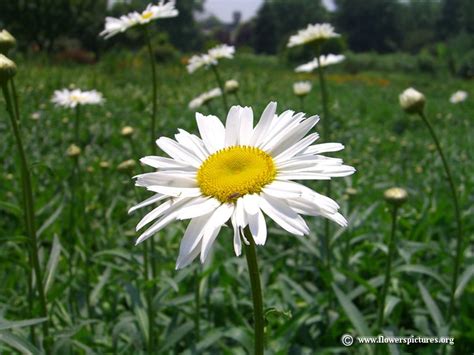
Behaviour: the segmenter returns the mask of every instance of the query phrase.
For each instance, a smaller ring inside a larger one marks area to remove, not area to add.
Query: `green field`
[[[351,222],[346,230],[331,226],[331,268],[322,264],[320,256],[324,219],[306,218],[312,233],[307,237],[294,237],[271,224],[266,245],[257,249],[263,286],[266,315],[266,348],[269,354],[312,354],[316,352],[368,354],[376,347],[356,344],[346,349],[339,340],[343,334],[376,335],[377,296],[382,284],[391,222],[389,209],[383,198],[384,190],[395,185],[406,188],[410,200],[399,210],[399,225],[385,325],[385,335],[410,336],[447,336],[455,338],[455,345],[447,347],[448,353],[467,354],[474,349],[474,286],[470,278],[474,273],[472,248],[474,164],[472,154],[474,101],[472,97],[455,106],[448,99],[455,90],[472,90],[472,82],[434,75],[393,72],[362,72],[351,75],[334,65],[327,72],[333,141],[343,143],[346,149],[336,155],[358,170],[352,177],[333,179],[331,197],[341,204],[341,211]],[[56,354],[108,353],[137,354],[145,352],[148,327],[145,292],[154,288],[156,353],[244,354],[253,352],[252,301],[245,257],[234,257],[231,230],[222,231],[207,262],[203,266],[197,260],[181,271],[174,270],[179,246],[186,223],[174,223],[155,236],[156,278],[147,284],[143,278],[143,245],[135,246],[135,227],[144,211],[128,215],[126,210],[150,195],[134,185],[131,176],[150,169],[137,164],[133,170],[119,171],[116,167],[125,160],[151,155],[149,126],[151,87],[147,56],[112,53],[92,67],[19,60],[16,82],[20,100],[21,122],[33,174],[41,252],[50,316],[51,347]],[[21,186],[15,157],[16,151],[3,103],[0,99],[0,153],[3,169],[0,178],[0,266],[0,353],[10,353],[14,348],[37,353],[28,324],[8,323],[30,319],[38,310],[28,310],[28,251],[21,213]],[[313,90],[304,103],[304,111],[309,115],[321,113],[320,91],[316,74],[298,74],[275,58],[242,54],[219,65],[223,78],[239,80],[241,104],[251,106],[257,119],[270,100],[278,102],[278,113],[288,109],[301,110],[301,103],[291,90],[296,80],[313,80]],[[158,127],[160,136],[173,136],[179,127],[197,133],[194,115],[187,103],[200,93],[216,86],[211,71],[202,70],[189,76],[183,64],[158,64]],[[450,327],[445,318],[448,303],[456,235],[453,205],[441,162],[426,128],[417,116],[407,116],[398,105],[398,94],[411,85],[427,95],[426,112],[438,134],[453,171],[462,207],[466,251],[462,267],[454,320]],[[101,107],[87,106],[82,109],[81,126],[84,148],[79,158],[79,179],[73,180],[74,160],[65,154],[73,139],[74,111],[55,107],[50,101],[53,91],[70,85],[102,92],[107,100]],[[380,347],[382,352],[434,354],[444,350],[439,344]],[[221,100],[217,99],[199,111],[226,119]],[[134,126],[135,132],[131,139],[120,136],[123,126]],[[315,190],[325,193],[325,182],[310,183]],[[357,190],[357,195],[347,196],[349,186]],[[109,169],[99,166],[104,161],[111,163]],[[72,197],[72,183],[79,191]],[[35,325],[36,338],[40,333],[40,325]],[[230,96],[231,104],[237,104],[237,98]]]

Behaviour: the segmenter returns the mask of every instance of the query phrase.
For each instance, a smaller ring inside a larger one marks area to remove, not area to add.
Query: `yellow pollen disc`
[[[211,196],[224,203],[229,202],[234,202],[240,197],[247,194],[259,193],[264,186],[272,182],[275,178],[277,171],[273,160],[271,156],[259,148],[247,146],[233,146],[218,151],[207,158],[200,167],[197,173],[197,178],[198,184],[203,195]]]
[[[144,11],[146,12],[142,13],[142,18],[145,19],[150,19],[153,15],[154,14],[150,11]]]

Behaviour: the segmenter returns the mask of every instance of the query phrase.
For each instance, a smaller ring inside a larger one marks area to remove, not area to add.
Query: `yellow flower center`
[[[264,186],[270,183],[275,179],[277,172],[274,162],[271,156],[259,148],[247,146],[235,146],[220,150],[208,157],[201,165],[197,173],[197,178],[198,184],[203,195],[211,196],[224,203],[229,202],[234,202],[240,197],[247,194],[259,193]]]
[[[153,16],[153,12],[149,11],[146,11],[142,13],[141,17],[146,20],[151,18]]]
[[[74,102],[78,102],[80,101],[80,97],[81,96],[77,95],[74,94],[70,96],[70,100]]]

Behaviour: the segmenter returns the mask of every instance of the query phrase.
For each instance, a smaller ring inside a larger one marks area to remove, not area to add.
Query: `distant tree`
[[[402,39],[400,15],[401,4],[396,1],[390,0],[336,0],[336,12],[335,16],[337,28],[342,33],[347,36],[349,48],[354,51],[370,51],[387,52],[397,50]]]
[[[107,0],[65,0],[31,1],[0,1],[0,23],[19,39],[20,46],[34,43],[42,49],[52,51],[58,38],[75,36],[80,38],[91,47],[95,48],[97,42],[96,37],[105,16],[107,4]]]
[[[470,0],[443,0],[442,3],[441,12],[438,25],[439,33],[441,38],[445,39],[456,35],[463,31],[471,33],[474,33],[474,1]]]
[[[266,0],[258,12],[255,22],[254,44],[256,52],[265,53],[275,53],[284,45],[291,34],[311,23],[321,22],[327,20],[328,16],[327,10],[325,9],[320,0],[294,0],[290,1],[284,0]]]

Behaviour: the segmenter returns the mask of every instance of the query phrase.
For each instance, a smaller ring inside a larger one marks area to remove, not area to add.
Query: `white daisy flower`
[[[449,101],[453,104],[456,104],[462,102],[466,100],[468,96],[468,93],[465,91],[459,90],[461,91],[456,91],[456,92],[452,94]]]
[[[125,15],[123,15],[119,18],[110,17],[106,17],[105,29],[99,34],[107,39],[136,25],[143,25],[160,18],[169,18],[178,16],[178,11],[175,7],[175,1],[173,0],[166,2],[162,0],[157,5],[149,4],[143,12],[139,13],[135,11]]]
[[[207,68],[212,65],[217,65],[217,60],[213,58],[207,54],[203,54],[201,55],[195,55],[190,58],[188,62],[187,69],[189,74],[190,74],[202,67],[206,67]]]
[[[235,47],[224,44],[212,48],[206,53],[192,56],[188,62],[187,69],[190,74],[202,67],[208,68],[212,65],[217,65],[219,60],[224,58],[231,59],[234,57],[235,51]]]
[[[411,113],[416,113],[422,111],[424,107],[425,101],[425,96],[420,92],[413,88],[407,88],[403,93],[399,95],[399,101],[400,105],[406,112]]]
[[[321,55],[319,58],[321,63],[321,67],[324,67],[342,62],[342,61],[346,59],[344,55],[339,55],[329,54],[327,55]],[[305,64],[298,66],[295,70],[295,72],[311,72],[319,66],[318,64],[318,60],[319,59],[315,58],[313,60]]]
[[[102,93],[95,90],[87,91],[83,91],[79,89],[72,89],[74,90],[66,89],[58,90],[55,91],[51,100],[56,106],[60,106],[70,108],[74,108],[79,105],[95,105],[103,103],[104,99]]]
[[[312,24],[308,25],[306,29],[299,30],[297,34],[290,37],[287,47],[292,47],[305,44],[310,42],[317,41],[323,41],[332,38],[341,36],[334,32],[334,27],[326,22],[321,24]]]
[[[174,221],[190,219],[182,240],[176,266],[179,269],[189,264],[200,254],[201,263],[205,261],[214,242],[223,226],[231,224],[234,234],[233,241],[234,251],[237,256],[241,254],[244,227],[248,227],[257,245],[264,245],[267,237],[266,215],[289,233],[302,236],[309,233],[309,227],[300,215],[321,216],[328,218],[343,226],[347,225],[345,218],[338,212],[339,206],[335,201],[295,181],[308,180],[323,180],[350,175],[356,170],[352,167],[344,165],[341,159],[324,156],[320,153],[340,151],[344,148],[342,144],[336,143],[313,144],[320,136],[316,133],[307,135],[319,120],[318,115],[306,118],[304,114],[288,110],[279,115],[275,115],[276,103],[270,103],[264,111],[259,122],[254,126],[253,111],[248,107],[233,106],[229,111],[225,126],[216,116],[195,114],[201,138],[180,129],[174,140],[162,136],[156,143],[170,157],[150,156],[141,159],[142,163],[157,169],[157,171],[136,176],[136,185],[146,188],[156,194],[132,208],[130,212],[157,203],[161,203],[145,216],[137,226],[137,231],[154,222],[137,240],[138,245]]]
[[[293,84],[293,90],[295,95],[298,96],[305,96],[311,91],[312,87],[312,86],[311,82],[307,81],[301,81]]]
[[[220,88],[214,88],[202,94],[190,101],[188,107],[193,110],[203,105],[208,102],[217,97],[222,96],[222,92]]]

